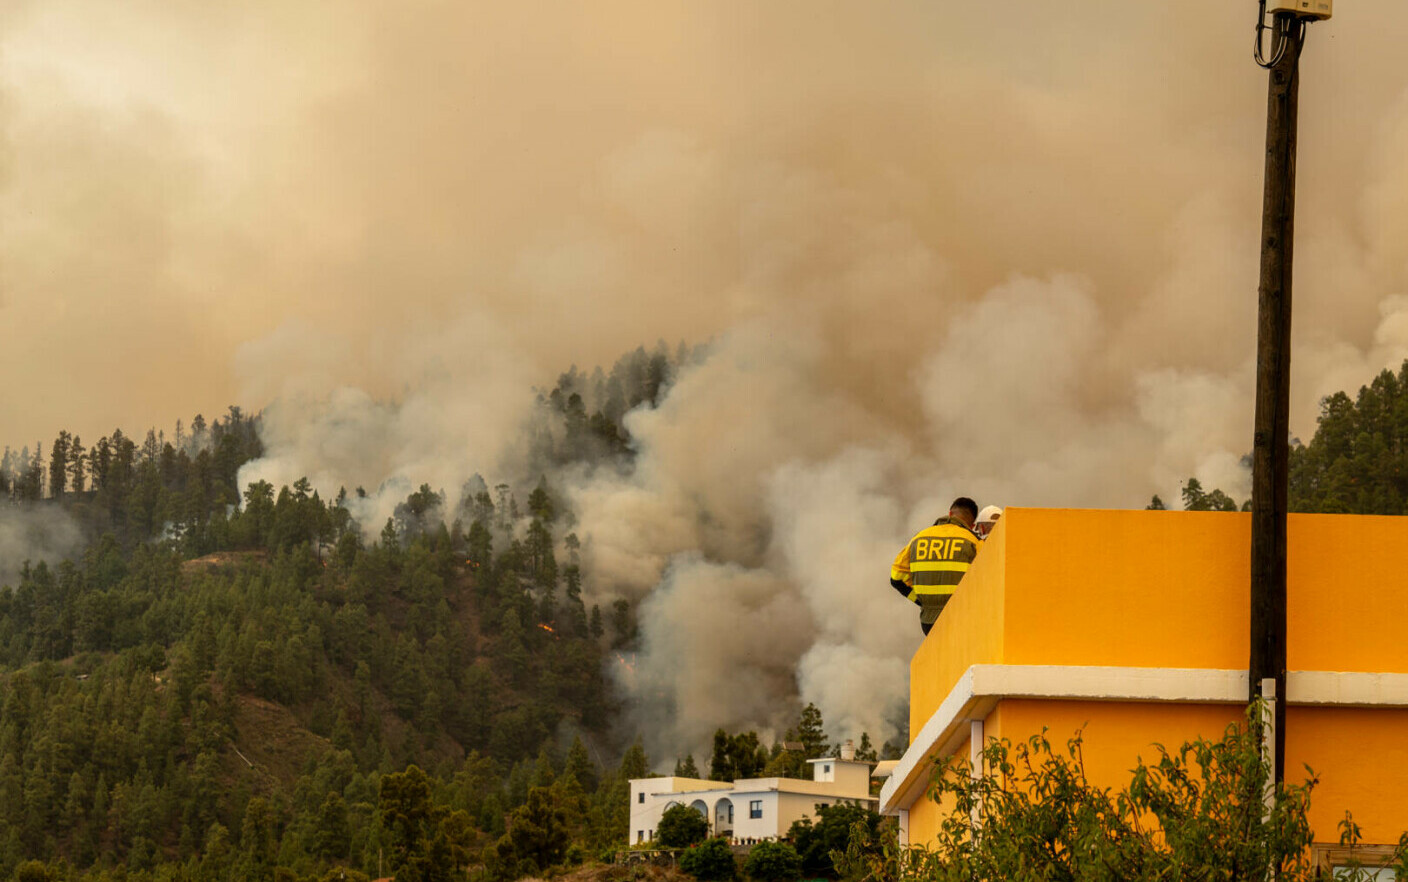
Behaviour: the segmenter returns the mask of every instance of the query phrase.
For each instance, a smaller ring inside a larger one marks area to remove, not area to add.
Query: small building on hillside
[[[938,762],[956,756],[973,758],[990,737],[1021,741],[1045,729],[1054,744],[1082,730],[1085,773],[1097,786],[1123,788],[1138,757],[1156,760],[1155,742],[1172,747],[1198,736],[1217,738],[1244,713],[1248,692],[1250,513],[1048,510],[1009,508],[911,663],[910,745],[881,792],[881,812],[898,816],[905,843],[922,844],[935,839],[940,808],[925,795]],[[1333,863],[1340,819],[1350,809],[1367,845],[1392,846],[1408,825],[1408,640],[1408,518],[1291,514],[1288,522],[1286,778],[1294,783],[1307,764],[1321,777],[1309,808],[1319,862]],[[914,627],[913,615],[897,609],[896,628]]]
[[[846,803],[875,809],[879,803],[870,793],[870,763],[854,760],[853,750],[843,750],[841,757],[810,760],[814,777],[810,780],[778,777],[736,780],[732,783],[680,777],[633,778],[630,783],[630,820],[629,842],[636,846],[654,841],[660,820],[668,808],[681,803],[696,809],[709,821],[711,836],[724,836],[736,841],[760,841],[785,837],[794,821],[815,817],[817,808]]]

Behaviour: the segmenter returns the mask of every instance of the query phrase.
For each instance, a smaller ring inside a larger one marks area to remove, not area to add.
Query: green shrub
[[[57,877],[50,872],[49,868],[44,862],[37,860],[30,860],[19,864],[15,871],[13,878],[18,882],[53,882]]]
[[[764,841],[752,847],[745,864],[745,872],[750,878],[759,882],[794,882],[801,877],[802,861],[800,856],[792,845],[786,842]]]
[[[657,829],[658,840],[661,845],[672,848],[686,848],[701,842],[708,836],[708,823],[704,816],[694,808],[679,803],[670,807],[664,812]]]
[[[806,819],[795,822],[788,832],[788,839],[793,843],[802,860],[802,873],[809,878],[820,877],[836,878],[837,873],[833,864],[832,853],[844,853],[849,847],[853,834],[858,833],[868,839],[873,839],[877,836],[881,818],[876,812],[861,806],[838,804],[831,806],[818,808],[816,822]]]
[[[723,882],[734,879],[737,873],[737,865],[727,840],[723,838],[713,838],[686,850],[680,857],[680,868],[704,882]]]
[[[951,761],[934,780],[929,796],[941,805],[939,830],[928,845],[901,849],[886,830],[886,842],[868,842],[864,835],[854,835],[837,867],[845,878],[873,882],[1002,882],[1013,879],[1116,879],[1134,882],[1187,879],[1277,879],[1281,882],[1313,882],[1321,877],[1311,862],[1310,845],[1316,838],[1306,818],[1314,775],[1301,784],[1285,783],[1269,816],[1262,797],[1271,769],[1261,752],[1258,702],[1242,723],[1229,726],[1220,740],[1197,738],[1172,751],[1156,745],[1157,762],[1137,764],[1129,784],[1121,789],[1099,787],[1086,778],[1079,732],[1063,749],[1051,745],[1044,733],[1019,743],[991,739],[983,751],[983,774],[974,777],[966,760]],[[1408,875],[1408,835],[1389,864]],[[1358,829],[1348,817],[1341,825],[1341,844],[1357,845]],[[1373,878],[1351,862],[1350,873],[1335,878],[1362,880]]]

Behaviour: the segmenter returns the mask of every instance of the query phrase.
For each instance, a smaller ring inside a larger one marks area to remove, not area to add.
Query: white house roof
[[[655,794],[674,793],[727,789],[731,786],[726,782],[674,776],[668,776],[659,778],[639,779],[648,782],[648,791]]]
[[[739,793],[776,791],[848,798],[869,797],[869,793],[860,794],[844,788],[834,782],[817,782],[810,779],[776,778],[745,779],[734,782],[733,790]]]

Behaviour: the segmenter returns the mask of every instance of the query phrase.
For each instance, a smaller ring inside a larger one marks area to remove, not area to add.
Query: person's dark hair
[[[968,514],[970,521],[975,521],[978,514],[978,507],[975,501],[967,497],[959,497],[953,501],[950,507],[950,511],[962,511]]]

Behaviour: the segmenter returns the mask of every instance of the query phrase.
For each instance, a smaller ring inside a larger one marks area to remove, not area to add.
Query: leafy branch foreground
[[[1268,880],[1291,882],[1321,878],[1309,849],[1315,838],[1307,817],[1312,791],[1318,780],[1312,769],[1302,784],[1285,785],[1269,815],[1262,798],[1270,770],[1261,755],[1254,707],[1245,722],[1230,725],[1220,740],[1195,739],[1172,752],[1156,744],[1160,759],[1150,766],[1139,760],[1129,784],[1118,792],[1091,784],[1086,778],[1081,733],[1069,740],[1064,752],[1053,749],[1044,732],[1018,745],[994,738],[983,751],[983,774],[975,776],[968,760],[949,762],[935,780],[928,796],[940,805],[941,820],[937,836],[927,847],[900,848],[893,838],[876,849],[854,836],[846,852],[836,854],[837,868],[846,879],[882,882],[901,880],[1159,880]],[[1389,864],[1400,878],[1408,877],[1408,834],[1403,835]],[[1340,845],[1359,846],[1359,829],[1348,814],[1340,824]],[[1334,878],[1357,880],[1375,879],[1374,872],[1353,861]]]

